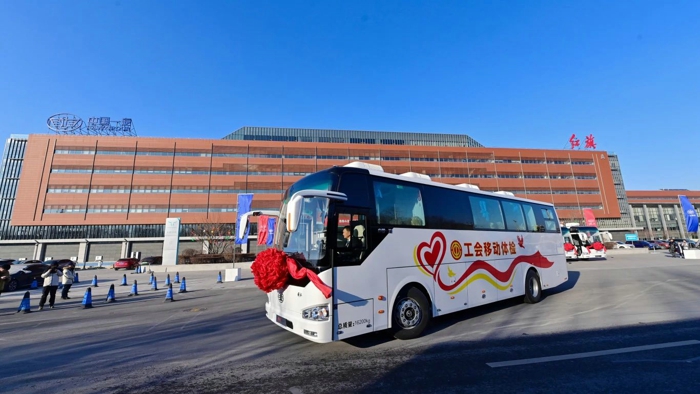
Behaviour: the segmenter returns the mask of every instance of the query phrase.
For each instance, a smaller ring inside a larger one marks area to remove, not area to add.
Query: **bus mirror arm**
[[[287,211],[286,225],[287,231],[291,233],[296,231],[300,220],[303,202],[304,198],[311,198],[315,197],[322,198],[326,198],[337,201],[347,201],[347,196],[343,193],[329,191],[308,189],[310,190],[302,190],[297,192],[291,197],[287,206]]]
[[[248,226],[248,221],[250,216],[258,216],[262,215],[275,216],[279,216],[279,211],[267,210],[255,210],[244,213],[239,217],[240,223],[237,230],[238,231],[237,238],[239,239],[243,239],[246,233],[246,230]]]

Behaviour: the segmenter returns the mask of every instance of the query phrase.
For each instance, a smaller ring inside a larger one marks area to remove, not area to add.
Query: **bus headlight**
[[[302,312],[302,316],[304,319],[318,321],[325,321],[329,319],[329,308],[327,304],[325,305],[320,305],[305,309]]]

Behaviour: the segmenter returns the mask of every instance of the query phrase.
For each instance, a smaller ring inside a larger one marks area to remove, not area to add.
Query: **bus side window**
[[[388,224],[408,226],[416,226],[421,227],[425,226],[425,218],[422,200],[421,192],[419,188],[410,186],[374,181],[374,189],[377,218],[378,224]]]
[[[527,229],[524,218],[520,203],[514,201],[510,201],[502,200],[501,202],[505,216],[507,229],[513,231],[526,231]]]
[[[554,213],[552,208],[548,207],[541,207],[542,215],[544,219],[545,229],[546,232],[559,232],[558,227]]]
[[[359,207],[370,208],[370,197],[367,182],[367,178],[365,175],[353,173],[349,173],[341,175],[339,191],[347,196],[348,199],[345,205]]]
[[[525,216],[527,223],[527,231],[532,232],[538,232],[538,229],[536,217],[534,210],[532,206],[527,204],[522,204],[522,206]]]
[[[432,186],[424,186],[423,190],[425,213],[428,226],[432,228],[470,230],[474,229],[474,225],[469,200],[469,194],[464,192],[450,189]]]
[[[474,225],[476,229],[506,230],[500,205],[497,199],[471,195],[469,198],[471,208],[474,220]]]
[[[335,266],[344,266],[359,265],[366,258],[367,244],[366,233],[367,219],[364,214],[358,214],[338,213],[337,234],[337,244],[334,262]]]

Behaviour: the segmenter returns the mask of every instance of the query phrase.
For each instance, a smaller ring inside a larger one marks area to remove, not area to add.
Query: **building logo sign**
[[[49,129],[58,133],[70,133],[79,130],[83,127],[83,120],[77,116],[72,114],[65,113],[61,113],[49,117],[47,121],[47,125]]]
[[[81,118],[76,115],[67,113],[59,113],[48,118],[47,123],[48,128],[58,134],[71,135],[119,136],[136,136],[135,129],[131,118],[125,118],[115,121],[108,117],[92,117],[88,119],[87,127]]]

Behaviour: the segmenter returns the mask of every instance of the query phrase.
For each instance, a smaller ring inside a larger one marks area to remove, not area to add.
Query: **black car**
[[[71,260],[67,259],[56,259],[52,260],[48,260],[41,263],[45,265],[50,265],[54,263],[57,263],[60,270],[69,265],[75,264],[76,263]]]
[[[140,264],[143,265],[162,265],[162,256],[151,256],[149,257],[145,257],[141,260]]]
[[[40,264],[43,262],[39,260],[14,260],[11,264],[20,265],[36,264]]]
[[[10,281],[6,286],[5,291],[14,291],[21,288],[30,287],[32,282],[36,280],[39,287],[43,286],[43,278],[40,277],[48,268],[43,264],[28,264],[26,265],[13,265],[10,270]]]

